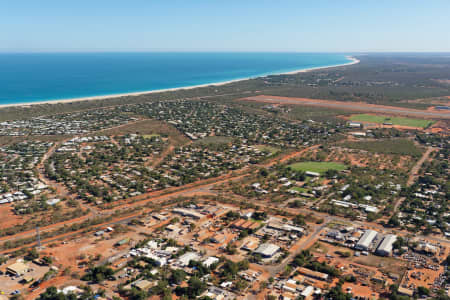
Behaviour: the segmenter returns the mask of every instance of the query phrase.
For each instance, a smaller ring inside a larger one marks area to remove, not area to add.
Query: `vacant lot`
[[[377,267],[380,271],[399,275],[404,273],[407,268],[407,264],[405,261],[392,257],[383,257],[372,255],[367,256],[352,257],[352,261],[359,264],[371,267]]]
[[[378,123],[376,124],[390,123],[393,125],[406,126],[410,127],[425,128],[433,124],[435,121],[428,120],[411,118],[397,117],[389,117],[380,115],[364,114],[359,114],[349,117],[353,121],[363,122]]]
[[[342,144],[343,147],[355,149],[365,150],[370,152],[390,154],[394,154],[416,156],[420,156],[423,151],[415,145],[412,141],[405,139],[397,139],[393,140],[385,140],[369,141],[353,142],[349,142]]]
[[[174,127],[171,125],[161,121],[150,119],[145,119],[133,123],[114,128],[104,130],[101,134],[118,136],[116,135],[136,134],[141,135],[145,138],[150,138],[154,136],[160,136],[158,135],[168,136],[172,143],[177,146],[187,144],[190,140],[186,137]]]
[[[333,162],[298,162],[300,163],[295,163],[288,166],[294,170],[301,171],[308,171],[320,173],[324,173],[329,170],[334,170],[341,171],[346,169],[348,167],[344,164]]]

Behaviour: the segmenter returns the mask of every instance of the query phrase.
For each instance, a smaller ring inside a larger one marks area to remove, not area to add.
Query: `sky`
[[[81,52],[104,51],[231,51],[342,52],[404,52],[408,51],[423,52],[450,52],[450,0],[238,0],[78,0],[74,1],[54,0],[0,0],[0,52]]]

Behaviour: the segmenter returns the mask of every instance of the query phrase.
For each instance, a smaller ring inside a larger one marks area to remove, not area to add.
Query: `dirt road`
[[[433,147],[428,147],[424,154],[422,156],[413,167],[410,172],[409,175],[407,182],[407,186],[411,186],[414,182],[414,181],[418,174],[424,162],[428,159],[430,154],[435,150]]]
[[[428,159],[430,154],[435,150],[433,147],[428,147],[427,149],[422,156],[411,169],[409,173],[408,179],[406,183],[408,187],[412,185],[414,182],[424,162]],[[405,199],[403,196],[401,199],[400,197],[396,203],[395,202],[394,208],[391,215],[392,216],[397,212],[399,207],[401,204]]]
[[[314,232],[303,241],[298,244],[299,245],[294,245],[295,249],[295,251],[291,252],[290,253],[280,264],[278,264],[270,266],[266,266],[265,268],[269,273],[271,277],[275,277],[277,273],[283,272],[288,264],[292,261],[294,257],[300,253],[301,251],[306,249],[310,247],[316,240],[318,234],[326,227],[328,223],[324,222],[322,225],[318,226],[315,227]]]

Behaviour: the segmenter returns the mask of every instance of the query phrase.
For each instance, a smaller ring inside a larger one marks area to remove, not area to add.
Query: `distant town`
[[[120,103],[104,100],[89,108],[86,103],[42,106],[40,114],[18,107],[0,113],[0,299],[187,299],[216,300],[377,299],[450,299],[450,138],[450,86],[441,80],[447,78],[440,67],[432,68],[418,59],[393,57],[391,61],[369,54],[360,64],[297,74],[272,76],[195,90],[136,96],[133,101]],[[412,78],[405,65],[426,71]],[[23,117],[7,118],[22,113]]]

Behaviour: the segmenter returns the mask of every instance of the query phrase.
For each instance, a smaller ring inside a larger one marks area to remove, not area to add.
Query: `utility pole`
[[[37,248],[39,249],[41,248],[41,244],[40,235],[39,226],[36,227],[37,239]]]

